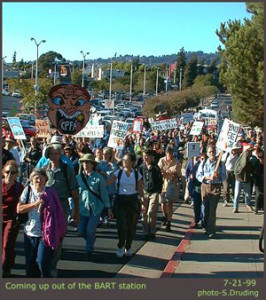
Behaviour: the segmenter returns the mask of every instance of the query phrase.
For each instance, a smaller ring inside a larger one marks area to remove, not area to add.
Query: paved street
[[[240,213],[232,214],[232,205],[223,208],[222,202],[219,203],[217,213],[217,237],[213,239],[208,239],[203,230],[192,228],[193,220],[193,210],[192,205],[181,203],[176,203],[173,218],[172,232],[166,232],[164,227],[160,227],[161,212],[159,215],[157,237],[155,241],[145,242],[141,240],[141,225],[139,221],[136,239],[133,243],[134,256],[130,258],[117,259],[116,254],[117,237],[114,219],[109,228],[98,228],[95,250],[89,262],[85,259],[84,242],[70,226],[64,242],[64,251],[58,266],[60,278],[170,278],[263,278],[264,263],[263,254],[259,251],[258,244],[259,230],[263,221],[263,213],[255,214],[247,211],[243,203],[240,207]],[[25,277],[24,264],[24,253],[21,233],[17,242],[18,254],[15,267],[12,271],[14,277]]]

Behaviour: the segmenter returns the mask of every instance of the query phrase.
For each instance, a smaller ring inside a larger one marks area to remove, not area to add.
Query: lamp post
[[[36,39],[32,37],[30,40],[35,42],[37,49],[36,65],[35,81],[35,85],[34,87],[35,91],[35,95],[39,94],[38,93],[39,88],[38,83],[38,58],[39,54],[38,50],[41,43],[45,43],[47,41],[45,40],[41,40],[38,44],[36,40]]]
[[[133,65],[131,62],[131,68],[130,83],[130,103],[132,100],[132,84],[133,70]]]
[[[158,94],[158,79],[159,69],[157,66],[156,70],[157,68],[156,77],[156,97]]]
[[[110,79],[109,94],[109,100],[111,104],[112,98],[112,61],[110,64]]]
[[[83,57],[83,61],[82,76],[82,87],[84,87],[84,80],[85,66],[85,59],[86,55],[88,55],[91,53],[87,52],[84,54],[84,53],[81,49],[80,53],[81,53]]]
[[[180,73],[179,86],[179,90],[181,90],[182,86],[182,68],[180,68]]]
[[[4,85],[4,61],[6,57],[7,59],[7,56],[4,56],[2,59],[2,89]]]

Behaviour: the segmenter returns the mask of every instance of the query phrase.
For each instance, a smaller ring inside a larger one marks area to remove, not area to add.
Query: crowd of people
[[[169,233],[172,229],[171,225],[174,201],[183,201],[192,205],[194,210],[194,226],[203,228],[210,239],[216,236],[216,209],[222,193],[223,205],[227,206],[233,203],[233,213],[238,213],[241,190],[244,189],[244,202],[248,211],[256,213],[263,208],[263,179],[264,155],[263,132],[259,130],[241,131],[231,150],[218,157],[216,145],[218,135],[204,129],[199,136],[190,136],[191,124],[187,123],[186,127],[169,130],[153,131],[148,126],[144,126],[141,134],[135,134],[130,129],[122,147],[114,149],[107,146],[110,132],[105,132],[105,139],[76,138],[72,136],[61,135],[55,130],[48,139],[31,138],[28,148],[9,137],[2,137],[2,176],[3,214],[2,259],[3,277],[9,277],[15,260],[15,244],[21,223],[24,227],[24,240],[27,277],[57,277],[57,264],[61,256],[63,240],[67,230],[67,223],[72,223],[85,241],[85,249],[86,259],[90,259],[94,249],[97,227],[101,225],[107,227],[111,219],[116,219],[118,241],[117,246],[117,257],[132,256],[131,247],[135,237],[138,219],[142,222],[144,240],[155,240],[158,209],[163,213],[162,224]],[[200,154],[196,157],[188,158],[186,148],[189,141],[200,142]],[[252,192],[255,197],[255,207],[251,202]],[[19,216],[25,216],[25,220],[21,222]]]

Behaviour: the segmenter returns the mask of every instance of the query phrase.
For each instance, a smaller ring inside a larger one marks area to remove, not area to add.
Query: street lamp
[[[157,66],[156,70],[157,68],[156,77],[156,97],[158,94],[158,79],[159,69]]]
[[[179,90],[181,90],[182,86],[182,68],[180,68],[180,73],[179,86]]]
[[[82,53],[83,58],[83,62],[82,77],[82,87],[84,87],[84,80],[85,66],[85,59],[86,55],[88,55],[91,53],[87,52],[86,51],[85,55],[83,51],[80,51],[81,55]]]
[[[35,81],[35,85],[34,87],[35,91],[35,95],[39,94],[38,93],[39,88],[38,85],[38,49],[41,43],[45,43],[47,41],[45,40],[41,40],[38,44],[36,40],[36,39],[32,37],[30,40],[35,42],[37,49],[36,65]]]
[[[133,65],[131,62],[131,68],[130,83],[130,103],[132,100],[132,84],[133,70]]]
[[[4,61],[6,57],[7,59],[7,56],[4,56],[2,59],[2,89],[4,85]]]

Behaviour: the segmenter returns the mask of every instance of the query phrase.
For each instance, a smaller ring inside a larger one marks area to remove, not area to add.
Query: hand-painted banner
[[[134,119],[133,124],[133,132],[136,133],[140,133],[142,132],[142,128],[143,120],[141,119]]]
[[[10,128],[15,139],[25,140],[27,139],[22,126],[18,117],[8,117],[7,120]]]
[[[240,129],[240,124],[233,122],[228,119],[225,119],[222,126],[216,145],[217,148],[223,151],[229,151],[231,150],[234,143],[237,139],[238,133]]]
[[[194,121],[190,132],[190,135],[200,135],[202,130],[202,128],[204,124],[204,122],[198,121]]]
[[[200,151],[200,142],[188,142],[187,145],[187,157],[189,157],[190,158],[199,156],[201,152]]]
[[[48,95],[49,96],[48,103],[49,107],[48,116],[50,120],[54,127],[56,127],[61,134],[66,134],[75,135],[85,127],[89,119],[90,113],[90,96],[86,89],[77,85],[69,84],[61,84],[53,86]]]
[[[113,122],[112,126],[108,143],[108,147],[115,148],[118,146],[124,145],[124,143],[127,133],[129,125],[128,123],[124,122],[117,121],[113,121]]]
[[[168,119],[157,121],[151,122],[151,127],[153,131],[156,130],[161,130],[176,129],[178,127],[177,122],[178,121],[174,118],[170,119]]]
[[[104,125],[91,125],[88,123],[84,129],[83,129],[73,137],[79,137],[96,138],[103,138],[104,134]]]
[[[47,119],[42,119],[44,120],[39,119],[35,119],[36,135],[39,138],[45,138],[49,136],[50,134],[50,129],[49,120]]]

